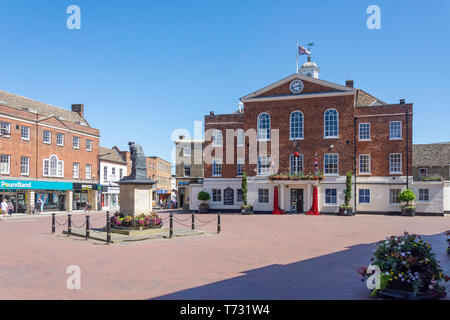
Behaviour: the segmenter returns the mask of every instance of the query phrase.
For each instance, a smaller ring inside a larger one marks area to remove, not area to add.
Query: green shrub
[[[202,191],[198,193],[198,200],[205,202],[209,201],[210,199],[210,194],[208,192]]]
[[[410,202],[414,201],[415,197],[415,195],[411,189],[406,189],[400,193],[399,198],[400,201],[405,202],[407,207],[411,207],[411,206]]]

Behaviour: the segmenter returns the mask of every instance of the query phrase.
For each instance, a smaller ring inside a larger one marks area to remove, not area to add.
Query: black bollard
[[[217,218],[218,222],[217,227],[217,233],[220,234],[221,228],[220,213],[221,212],[218,212],[218,216]]]
[[[88,240],[90,236],[90,221],[89,223],[90,216],[88,215],[86,215],[86,240]]]
[[[170,221],[169,234],[169,238],[172,238],[173,236],[173,214],[171,211],[170,216]]]
[[[55,213],[52,213],[52,234],[56,233],[55,232]]]
[[[72,235],[71,234],[72,229],[71,226],[71,219],[72,215],[70,214],[68,214],[68,236]]]
[[[195,222],[194,211],[192,211],[192,225],[191,229],[194,230],[195,230]]]
[[[107,244],[110,244],[111,240],[111,232],[110,227],[111,229],[111,221],[109,215],[109,210],[106,214],[106,227],[107,237],[106,241],[107,239]]]

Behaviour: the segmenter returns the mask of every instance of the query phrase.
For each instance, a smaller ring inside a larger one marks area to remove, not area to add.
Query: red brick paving
[[[288,215],[284,216],[258,215],[247,216],[222,214],[222,233],[218,235],[206,235],[160,240],[154,240],[124,244],[106,245],[100,242],[61,235],[62,227],[57,226],[57,235],[51,235],[51,217],[26,217],[0,222],[0,299],[230,299],[366,299],[368,291],[356,273],[358,266],[369,263],[374,242],[393,234],[402,234],[404,230],[428,236],[447,274],[450,274],[450,260],[445,252],[446,242],[442,232],[450,229],[450,217],[395,217],[362,215],[353,217]],[[78,265],[81,269],[81,290],[67,290],[66,285],[66,268],[70,265]],[[93,226],[103,225],[104,214],[91,214]],[[216,222],[198,229],[215,232]],[[202,220],[212,220],[217,215],[200,215]],[[83,220],[83,215],[75,215],[73,219],[78,223]],[[180,220],[189,217],[179,214]],[[59,216],[58,221],[64,221],[64,217]]]

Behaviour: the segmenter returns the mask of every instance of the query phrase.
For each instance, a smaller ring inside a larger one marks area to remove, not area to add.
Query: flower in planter
[[[420,237],[415,235],[411,235],[405,232],[404,236],[398,237],[393,236],[377,244],[372,265],[376,265],[380,270],[380,288],[374,288],[371,295],[377,295],[380,290],[391,289],[417,293],[429,290],[437,298],[445,297],[445,287],[439,282],[446,281],[449,279],[443,272],[433,254],[430,244],[422,241]],[[358,270],[358,273],[362,273],[363,279],[371,276],[364,272],[364,267]]]

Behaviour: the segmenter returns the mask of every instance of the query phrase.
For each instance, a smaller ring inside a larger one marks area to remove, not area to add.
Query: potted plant
[[[207,202],[208,201],[210,200],[210,195],[208,192],[202,191],[198,193],[198,200],[202,201],[203,202],[199,205],[198,210],[199,213],[208,213],[209,211],[209,206]]]
[[[415,216],[415,205],[412,204],[415,198],[415,195],[411,189],[406,189],[400,193],[399,198],[399,199],[403,204],[401,208],[401,215],[404,216]]]
[[[241,189],[242,191],[242,198],[243,204],[241,207],[241,213],[244,215],[253,214],[253,206],[248,204],[247,203],[247,194],[248,190],[247,185],[247,176],[245,172],[243,173]]]
[[[445,233],[445,234],[447,237],[448,246],[447,249],[446,248],[448,254],[450,254],[450,230]]]
[[[346,174],[346,189],[343,191],[345,196],[343,205],[339,207],[339,215],[344,216],[349,216],[353,215],[353,211],[352,207],[350,203],[351,199],[352,185],[352,173],[353,172],[349,171]]]
[[[371,295],[391,298],[416,300],[419,299],[438,299],[446,296],[446,290],[441,281],[447,282],[450,278],[444,274],[437,261],[429,243],[416,235],[411,235],[405,232],[403,236],[392,236],[378,243],[374,251],[374,256],[369,267],[363,266],[357,271],[363,278],[368,280],[368,287],[372,289]]]

